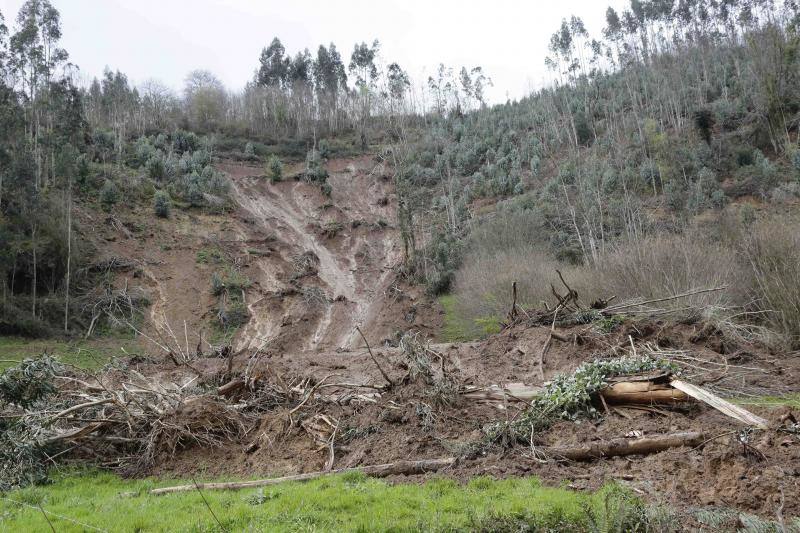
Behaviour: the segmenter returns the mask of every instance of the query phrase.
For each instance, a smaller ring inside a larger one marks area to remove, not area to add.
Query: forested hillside
[[[798,293],[793,282],[799,274],[796,206],[800,191],[800,153],[798,146],[800,67],[797,5],[793,2],[634,2],[622,13],[608,8],[602,36],[591,37],[578,16],[565,20],[549,40],[551,85],[521,101],[461,113],[457,84],[444,94],[448,112],[432,118],[429,127],[393,146],[407,207],[404,223],[416,254],[413,265],[436,293],[455,288],[463,313],[474,319],[503,316],[512,280],[520,281],[526,303],[536,305],[549,294],[556,268],[566,269],[590,302],[600,287],[622,298],[637,295],[660,296],[714,283],[734,287],[718,306],[740,306],[796,337]],[[433,198],[421,191],[431,188],[438,192]]]
[[[0,15],[0,530],[383,531],[785,531],[800,527],[800,23],[798,0],[631,0],[626,9],[607,8],[603,27],[590,29],[576,13],[552,29],[547,58],[512,49],[504,60],[525,71],[543,63],[548,79],[523,99],[497,103],[491,73],[478,65],[438,65],[424,81],[384,55],[380,41],[360,41],[347,51],[332,43],[291,51],[272,33],[280,17],[257,19],[271,29],[243,87],[232,91],[210,70],[191,70],[180,88],[130,78],[109,59],[103,75],[82,72],[62,45],[61,14],[50,0],[25,0],[18,13]],[[441,21],[443,35],[475,40],[454,20]],[[463,2],[464,17],[508,7]],[[199,13],[222,9],[216,0],[183,2]],[[157,14],[164,28],[188,28],[183,18]],[[85,40],[104,54],[88,21]],[[299,11],[321,19],[318,4]],[[413,18],[431,16],[410,2]],[[64,2],[64,17],[82,13]]]
[[[400,200],[397,224],[403,237],[408,278],[426,283],[432,293],[455,291],[469,320],[497,318],[510,280],[535,274],[541,278],[523,284],[523,298],[535,305],[546,272],[561,264],[589,286],[618,279],[628,286],[634,273],[615,270],[617,262],[641,272],[682,254],[686,259],[644,292],[654,295],[712,281],[739,286],[739,292],[720,306],[745,306],[776,324],[797,310],[796,303],[776,301],[758,275],[766,271],[792,276],[797,250],[792,207],[800,194],[798,12],[794,1],[634,1],[621,13],[609,7],[601,34],[591,36],[578,16],[565,19],[549,40],[549,84],[523,100],[488,107],[483,95],[490,80],[480,67],[453,69],[442,65],[419,89],[397,63],[385,64],[378,42],[357,44],[347,60],[334,44],[292,53],[275,37],[254,60],[255,74],[243,91],[231,92],[210,71],[191,71],[180,95],[154,80],[134,87],[122,72],[110,70],[86,86],[76,86],[78,68],[60,46],[59,12],[46,0],[30,0],[0,32],[3,128],[0,192],[4,331],[42,334],[86,329],[97,302],[115,292],[93,262],[95,255],[74,214],[151,203],[154,216],[167,217],[172,208],[220,213],[230,208],[228,179],[212,165],[222,157],[265,166],[265,174],[281,180],[284,163],[306,161],[302,177],[329,193],[324,162],[331,156],[370,153],[392,168]],[[786,250],[777,267],[746,258],[764,257],[763,246]],[[711,266],[729,255],[742,264],[725,273]],[[711,238],[723,256],[695,253],[686,246],[704,247]],[[758,236],[778,237],[784,242],[762,242]],[[144,296],[126,306],[147,305]],[[688,275],[708,271],[707,279]]]

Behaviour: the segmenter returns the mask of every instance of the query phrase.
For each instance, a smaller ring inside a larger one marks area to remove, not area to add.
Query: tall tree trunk
[[[36,318],[36,309],[37,287],[37,264],[36,241],[36,228],[35,223],[32,228],[32,256],[33,260],[32,277],[32,315],[35,320]]]
[[[71,197],[71,180],[68,181],[67,204],[67,261],[66,268],[65,291],[64,327],[65,334],[68,330],[70,294],[71,258],[71,232],[72,228],[71,221],[71,210],[72,206]]]

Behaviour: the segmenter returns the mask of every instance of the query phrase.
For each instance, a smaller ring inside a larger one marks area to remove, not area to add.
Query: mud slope
[[[367,156],[359,159],[331,161],[328,166],[332,193],[329,198],[322,194],[317,185],[291,179],[278,183],[269,183],[260,169],[233,163],[220,163],[219,168],[228,174],[233,184],[233,197],[243,210],[242,216],[249,233],[262,233],[270,244],[271,253],[254,256],[249,265],[248,273],[255,283],[257,294],[249,295],[250,321],[238,335],[235,348],[241,350],[267,346],[285,337],[291,337],[291,349],[299,351],[350,349],[355,348],[358,337],[355,327],[360,326],[373,334],[390,335],[391,331],[377,322],[393,293],[390,289],[396,277],[395,268],[402,260],[398,231],[390,225],[395,219],[392,188],[383,168]]]

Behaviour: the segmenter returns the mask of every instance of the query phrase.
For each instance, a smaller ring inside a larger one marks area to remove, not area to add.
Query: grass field
[[[55,477],[51,485],[19,490],[0,495],[0,531],[51,531],[48,520],[56,531],[344,531],[443,531],[468,530],[521,531],[548,529],[577,531],[589,529],[594,520],[602,530],[622,530],[642,518],[643,507],[619,487],[609,485],[594,494],[578,493],[565,488],[544,488],[536,478],[497,480],[480,476],[463,485],[448,479],[435,479],[424,484],[392,484],[356,473],[320,479],[305,483],[286,483],[267,488],[238,491],[196,491],[160,496],[147,495],[147,489],[172,484],[164,481],[142,480],[124,480],[112,474],[96,472],[71,473]]]
[[[0,337],[0,370],[13,366],[16,361],[39,356],[45,351],[65,363],[89,370],[99,369],[114,357],[135,354],[140,350],[137,340],[130,338],[102,338],[98,339],[69,341],[60,339],[49,339],[35,340],[17,337]]]
[[[462,316],[459,312],[454,295],[444,295],[439,297],[439,302],[445,313],[441,336],[441,340],[445,342],[466,342],[478,339],[500,331],[500,319],[496,317],[487,317],[475,320]]]

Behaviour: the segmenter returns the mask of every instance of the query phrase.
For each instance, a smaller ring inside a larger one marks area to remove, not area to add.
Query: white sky
[[[441,62],[456,69],[480,65],[495,83],[486,93],[493,103],[518,98],[540,86],[547,75],[544,63],[549,39],[563,18],[575,14],[582,17],[592,37],[599,37],[608,4],[619,8],[625,0],[405,0],[50,0],[61,13],[64,38],[62,42],[84,77],[100,76],[106,66],[123,71],[136,84],[154,77],[178,91],[187,72],[202,67],[216,73],[230,89],[239,90],[252,76],[261,50],[277,35],[291,55],[307,47],[314,57],[319,44],[335,43],[347,65],[355,41],[381,40],[383,64],[395,61],[411,73],[417,85]],[[0,8],[12,32],[16,14],[23,0],[0,0]]]

